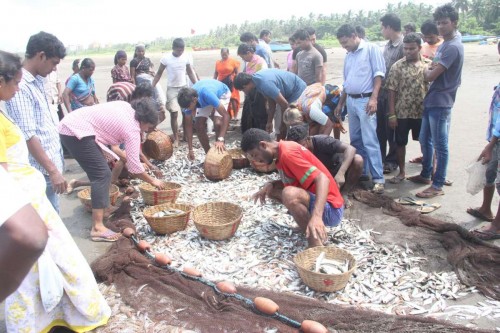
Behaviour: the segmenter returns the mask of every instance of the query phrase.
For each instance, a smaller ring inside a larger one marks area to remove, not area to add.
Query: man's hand
[[[338,172],[334,178],[336,182],[339,189],[344,185],[345,181],[345,175]]]
[[[67,183],[61,173],[57,170],[48,174],[52,185],[53,191],[58,194],[62,194],[65,193],[67,187]]]
[[[225,146],[224,142],[220,141],[216,141],[215,144],[215,146],[217,150],[219,153],[223,153],[225,150]]]
[[[369,100],[366,107],[366,113],[371,116],[372,115],[377,111],[377,99],[372,96]]]
[[[322,220],[322,219],[313,215],[310,220],[307,226],[306,233],[306,238],[312,237],[313,239],[318,240],[322,243],[323,245],[327,238],[327,234],[326,229]]]
[[[164,183],[163,181],[156,179],[155,178],[152,182],[152,185],[156,187],[161,190],[165,189],[166,187],[165,181]]]
[[[252,198],[256,204],[257,200],[260,200],[261,204],[265,204],[266,195],[267,196],[269,196],[273,188],[273,184],[271,183],[266,183],[259,191],[252,195]]]
[[[194,152],[191,148],[188,153],[188,157],[187,155],[188,160],[193,161],[195,158]]]
[[[268,122],[267,124],[266,122],[266,126],[265,128],[266,132],[271,133],[273,130],[273,124],[272,122]]]
[[[388,121],[389,127],[394,130],[395,130],[398,125],[397,120],[397,118],[395,117],[391,117],[393,118],[389,118]]]
[[[490,145],[488,144],[483,150],[480,155],[478,159],[478,161],[482,160],[482,164],[484,165],[489,163],[491,161],[492,157],[492,149]]]
[[[159,178],[163,178],[164,174],[163,173],[157,166],[153,165],[150,169],[152,170],[154,175]]]

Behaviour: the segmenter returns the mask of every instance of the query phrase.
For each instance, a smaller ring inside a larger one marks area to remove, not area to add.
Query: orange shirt
[[[224,61],[222,60],[217,60],[216,63],[216,68],[215,68],[218,74],[217,80],[221,81],[222,80],[229,75],[233,74],[235,69],[238,70],[240,66],[240,62],[237,60],[233,58],[230,57]]]
[[[422,56],[431,60],[433,60],[435,56],[436,52],[438,48],[443,42],[442,38],[441,40],[437,43],[433,45],[427,44],[429,43],[424,43],[422,46],[420,53]]]

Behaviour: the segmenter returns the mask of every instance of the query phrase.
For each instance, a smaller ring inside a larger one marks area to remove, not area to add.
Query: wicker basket
[[[87,211],[92,212],[91,199],[91,189],[90,187],[79,191],[77,195],[83,205]],[[118,186],[111,184],[109,191],[110,203],[111,205],[115,205],[118,197],[120,193],[119,190]]]
[[[299,253],[294,257],[294,261],[297,267],[300,277],[305,284],[312,289],[323,292],[331,292],[340,290],[344,288],[356,268],[356,260],[348,251],[335,247],[330,246],[328,247],[318,246],[320,247],[313,247]],[[317,273],[311,270],[314,266],[317,259],[321,252],[325,252],[325,259],[338,259],[342,260],[346,259],[349,261],[348,266],[349,270],[347,272],[340,274],[329,274]]]
[[[175,203],[179,194],[181,190],[181,185],[173,182],[166,182],[166,186],[164,190],[160,190],[148,183],[140,183],[139,187],[144,203],[148,205],[158,205],[166,203]]]
[[[189,216],[192,210],[192,206],[185,204],[180,204],[169,203],[145,208],[143,211],[143,215],[153,230],[158,234],[162,235],[169,234],[182,230],[186,228],[189,220]],[[184,213],[179,215],[172,216],[158,217],[153,217],[154,214],[165,209],[178,209],[184,211]]]
[[[232,159],[234,169],[240,169],[248,167],[250,163],[248,159],[240,148],[236,148],[234,149],[227,150]]]
[[[163,161],[168,159],[172,156],[173,152],[173,146],[170,138],[164,131],[156,130],[150,133],[149,133],[145,141],[142,146],[143,152],[148,156],[153,159]]]
[[[253,161],[250,162],[250,163],[253,168],[257,171],[263,173],[268,173],[272,172],[276,170],[276,166],[274,160],[273,163],[269,165],[261,163],[256,163]]]
[[[221,240],[229,238],[233,236],[238,228],[242,217],[242,209],[238,205],[226,202],[211,202],[213,203],[208,203],[197,206],[193,211],[192,218],[196,227],[203,237],[213,240]]]
[[[232,170],[233,166],[232,159],[229,153],[226,151],[222,153],[218,152],[216,148],[214,147],[207,152],[204,164],[204,173],[207,178],[211,180],[221,180],[227,178],[230,174]]]

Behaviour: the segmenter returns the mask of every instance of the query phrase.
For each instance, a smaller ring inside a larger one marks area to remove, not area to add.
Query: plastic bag
[[[43,305],[46,312],[52,311],[59,303],[63,295],[64,291],[63,287],[64,279],[59,269],[50,256],[45,250],[38,260],[38,264],[40,287],[40,292]]]
[[[478,193],[483,189],[486,184],[486,174],[487,164],[482,164],[481,159],[480,161],[474,160],[465,169],[469,175],[466,186],[466,191],[471,194],[474,195]]]

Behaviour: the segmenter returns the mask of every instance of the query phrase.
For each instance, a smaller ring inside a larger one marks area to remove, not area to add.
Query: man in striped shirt
[[[281,197],[283,203],[291,213],[295,220],[306,235],[309,247],[320,246],[326,241],[326,230],[325,225],[331,227],[336,226],[342,221],[344,206],[344,202],[337,185],[327,168],[306,148],[295,142],[282,140],[278,142],[272,140],[270,134],[263,130],[253,128],[244,132],[241,144],[241,148],[251,160],[258,163],[272,164],[276,158],[276,165],[281,177],[281,182],[267,182],[262,189],[253,195],[254,200],[264,202],[266,197],[271,195],[275,186],[284,185]]]
[[[47,184],[46,193],[55,210],[59,213],[59,200],[58,195],[65,192],[67,184],[62,175],[64,160],[56,121],[52,116],[48,101],[45,93],[44,78],[51,73],[65,56],[66,52],[64,45],[55,36],[45,32],[40,32],[30,37],[28,42],[22,70],[23,75],[19,90],[13,98],[6,103],[8,114],[21,129],[28,146],[30,164],[43,174]]]

